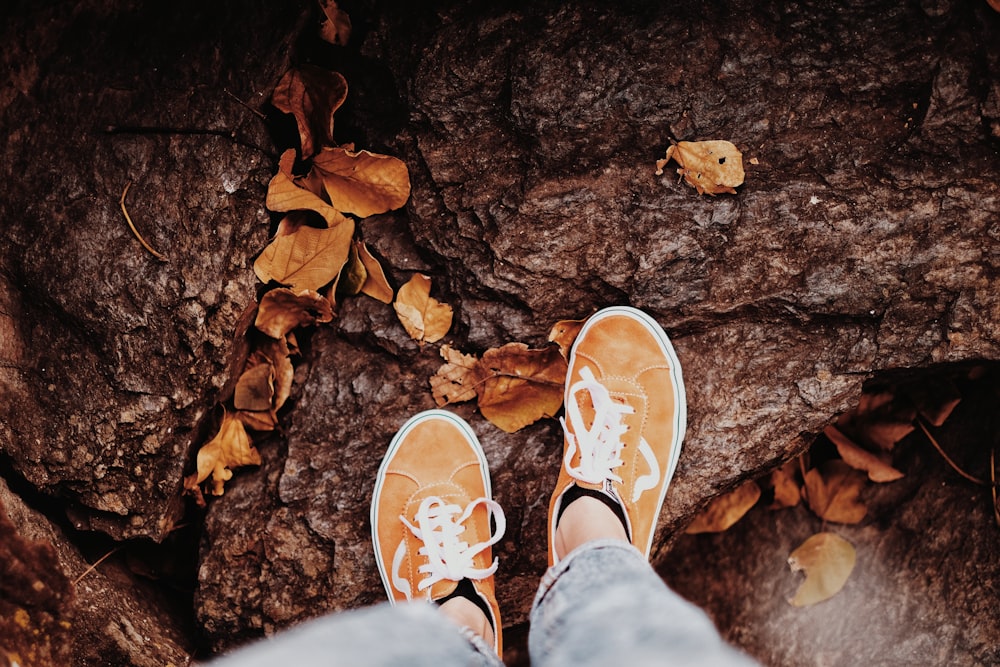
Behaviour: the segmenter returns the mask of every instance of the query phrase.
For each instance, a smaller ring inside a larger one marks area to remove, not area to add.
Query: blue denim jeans
[[[697,665],[702,667],[755,665],[754,661],[725,644],[705,613],[670,590],[637,549],[618,540],[592,541],[575,550],[544,575],[530,615],[529,648],[532,667],[593,666]],[[458,665],[498,667],[503,664],[490,647],[470,630],[460,628],[429,604],[417,603],[394,606],[386,604],[317,619],[240,650],[213,663],[213,667],[310,667],[344,665],[431,667]]]

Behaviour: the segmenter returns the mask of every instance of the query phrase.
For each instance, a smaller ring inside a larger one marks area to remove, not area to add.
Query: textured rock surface
[[[1000,356],[998,133],[998,58],[999,16],[979,2],[858,2],[833,8],[805,3],[672,4],[625,8],[578,3],[442,3],[434,11],[372,1],[351,6],[357,44],[345,53],[315,47],[315,8],[186,2],[165,8],[94,0],[56,9],[11,2],[4,25],[9,80],[0,94],[4,191],[0,286],[0,450],[32,484],[69,505],[77,525],[125,537],[163,538],[182,510],[177,494],[202,417],[225,378],[234,323],[256,287],[248,262],[268,236],[264,191],[277,157],[264,125],[225,91],[260,107],[290,59],[337,65],[348,78],[351,96],[338,118],[338,139],[401,156],[410,168],[414,190],[406,211],[362,222],[363,238],[382,256],[397,287],[416,269],[433,276],[436,295],[457,310],[450,342],[468,353],[514,341],[540,345],[553,322],[626,301],[653,313],[673,337],[688,382],[689,435],[662,521],[656,561],[665,559],[668,537],[711,497],[792,454],[856,397],[863,381],[885,370]],[[440,362],[435,349],[409,343],[389,307],[363,298],[343,304],[333,325],[302,337],[304,352],[282,434],[260,444],[264,466],[239,473],[206,515],[194,604],[204,644],[215,651],[327,610],[364,605],[382,597],[368,542],[367,500],[380,456],[396,428],[414,411],[433,406],[426,382]],[[498,585],[516,661],[531,594],[544,567],[544,516],[560,453],[559,427],[550,419],[508,436],[464,406],[456,406],[481,436],[509,522]],[[670,174],[652,175],[670,139],[726,138],[743,149],[748,177],[738,196],[700,197]],[[161,264],[139,247],[121,216],[117,199],[130,179],[129,210],[146,239],[171,260]]]

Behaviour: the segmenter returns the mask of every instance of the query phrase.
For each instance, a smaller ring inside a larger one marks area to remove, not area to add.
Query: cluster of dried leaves
[[[839,416],[809,450],[761,479],[748,481],[734,490],[715,499],[687,528],[688,533],[721,532],[732,526],[764,497],[770,510],[794,507],[803,502],[825,524],[859,524],[867,514],[867,507],[862,498],[867,483],[890,483],[905,475],[892,464],[897,444],[919,426],[932,444],[958,473],[976,483],[988,484],[964,472],[950,459],[933,437],[929,428],[941,426],[962,398],[954,384],[942,383],[932,389],[922,385],[888,389],[863,394],[856,408]],[[856,555],[853,545],[835,533],[824,531],[809,538],[788,557],[792,571],[805,570],[806,578],[790,602],[793,606],[808,606],[832,597],[845,585],[855,565]]]
[[[269,211],[284,214],[270,242],[258,255],[252,269],[264,285],[262,298],[247,309],[236,332],[229,379],[213,410],[213,435],[198,449],[196,471],[184,478],[184,491],[204,505],[204,494],[221,495],[235,468],[262,463],[252,438],[278,428],[278,415],[291,393],[294,370],[292,359],[299,354],[296,330],[333,321],[337,300],[362,294],[392,305],[405,331],[420,345],[439,342],[452,327],[453,308],[431,296],[431,279],[416,273],[395,293],[380,263],[358,236],[358,224],[366,218],[402,207],[409,197],[410,184],[407,166],[397,158],[356,149],[353,144],[337,145],[334,139],[334,115],[347,98],[347,82],[341,74],[305,64],[288,71],[277,85],[270,103],[296,120],[300,146],[284,150],[264,201]],[[476,398],[483,415],[505,431],[515,431],[543,417],[555,415],[561,406],[567,354],[581,322],[560,322],[552,330],[549,345],[537,350],[516,342],[486,351],[478,358],[442,345],[441,352],[446,361],[431,380],[432,393],[439,406]],[[322,36],[333,44],[345,44],[350,36],[350,18],[331,0],[319,0],[325,19],[320,28]]]
[[[270,101],[277,109],[293,116],[298,129],[299,147],[285,150],[268,188],[265,204],[270,211],[284,214],[270,242],[257,257],[252,268],[264,285],[262,298],[247,309],[235,339],[230,381],[221,393],[214,414],[214,435],[198,450],[196,471],[184,479],[184,489],[203,505],[203,491],[220,496],[235,467],[260,464],[261,459],[250,435],[266,433],[278,427],[278,413],[290,395],[294,372],[292,360],[299,352],[295,332],[302,328],[332,321],[338,299],[363,294],[388,304],[394,302],[394,293],[380,264],[357,234],[360,220],[402,207],[409,197],[410,183],[406,164],[394,157],[356,149],[353,144],[337,145],[334,139],[334,115],[347,98],[348,84],[342,75],[307,64],[287,71],[277,86]],[[395,297],[394,305],[404,326],[417,341],[431,341],[444,335],[451,326],[451,309],[429,298],[430,282],[425,276],[414,275]],[[350,18],[331,0],[319,0],[325,18],[320,27],[321,35],[331,43],[343,45],[350,38]]]

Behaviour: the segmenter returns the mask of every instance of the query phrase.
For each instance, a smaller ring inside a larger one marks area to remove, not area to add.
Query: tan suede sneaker
[[[557,484],[549,503],[549,565],[556,564],[555,533],[565,494],[573,485],[601,493],[621,508],[632,544],[649,557],[657,520],[679,456],[686,425],[686,400],[680,364],[665,332],[650,316],[631,307],[612,307],[599,311],[586,321],[577,338],[570,354],[564,399],[564,455]]]
[[[492,557],[492,545],[499,541],[505,530],[505,518],[501,508],[492,498],[488,465],[482,448],[470,426],[458,416],[444,410],[430,410],[416,415],[404,424],[393,439],[377,474],[371,510],[372,532],[376,562],[390,601],[394,604],[411,600],[437,601],[453,593],[461,580],[468,579],[486,607],[494,630],[497,655],[502,656],[502,627],[493,578],[498,563]],[[495,520],[496,530],[491,533],[491,517]]]

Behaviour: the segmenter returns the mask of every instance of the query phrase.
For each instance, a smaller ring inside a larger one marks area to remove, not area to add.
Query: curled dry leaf
[[[563,356],[568,360],[573,345],[583,325],[587,321],[587,317],[581,320],[562,320],[557,322],[551,329],[548,336],[548,341],[555,342],[558,346]]]
[[[891,466],[885,459],[886,455],[879,456],[862,448],[841,432],[836,426],[831,424],[824,428],[824,433],[835,445],[842,459],[852,468],[866,472],[871,481],[881,483],[894,481],[904,477],[903,473]]]
[[[335,279],[347,261],[354,231],[354,221],[347,220],[333,228],[320,229],[308,226],[301,226],[291,233],[276,237],[264,250],[254,263],[254,270],[259,279],[266,283],[272,280],[299,290],[318,290]]]
[[[410,336],[420,343],[434,343],[446,335],[451,326],[453,315],[452,309],[449,305],[441,303],[430,296],[431,281],[429,277],[421,274],[414,274],[408,282],[400,288],[393,305],[399,319]]]
[[[320,37],[329,43],[339,46],[345,46],[349,40],[352,27],[349,15],[338,7],[337,3],[333,0],[319,0],[319,5],[325,17],[320,26]]]
[[[841,590],[846,583],[856,563],[856,551],[852,544],[834,533],[824,532],[812,536],[790,554],[788,562],[793,572],[804,571],[807,577],[789,603],[798,607],[812,605],[830,598]]]
[[[701,194],[707,193],[713,196],[720,193],[736,194],[735,188],[743,183],[745,176],[742,160],[742,154],[732,142],[718,140],[710,141],[689,142],[683,141],[669,147],[663,160],[658,160],[656,174],[661,175],[666,164],[673,158],[680,166],[676,171],[684,180]]]
[[[797,472],[799,465],[798,459],[792,459],[779,468],[773,471],[767,478],[766,483],[769,488],[773,488],[773,500],[767,508],[773,510],[797,506],[801,501],[801,492],[797,477]]]
[[[472,355],[466,355],[446,344],[441,347],[440,354],[446,361],[430,379],[432,394],[438,407],[475,399],[477,395],[474,386],[474,382],[470,375],[472,370],[478,363],[478,359]]]
[[[295,118],[300,138],[303,159],[307,159],[316,153],[320,146],[333,144],[334,113],[343,103],[346,98],[348,89],[346,80],[338,73],[310,65],[306,65],[289,70],[280,80],[272,96],[271,102],[280,111],[292,114]]]
[[[208,493],[219,496],[224,494],[224,483],[232,477],[232,469],[241,466],[262,464],[259,452],[252,445],[242,422],[229,413],[224,412],[218,433],[207,443],[201,447],[197,455],[197,471],[184,479],[185,492],[193,493],[200,498],[200,484],[212,476]]]
[[[506,432],[514,432],[546,416],[554,416],[562,405],[563,389],[568,364],[556,345],[538,349],[530,349],[522,343],[509,343],[499,348],[488,349],[471,373],[471,379],[478,395],[478,406],[484,417]]]
[[[333,292],[336,295],[354,296],[360,292],[367,278],[367,270],[364,264],[359,257],[357,242],[355,240],[350,247],[347,262],[338,277]]]
[[[333,316],[329,302],[317,292],[307,289],[296,292],[287,288],[276,288],[269,291],[262,297],[255,322],[255,327],[272,338],[283,339],[289,332],[298,327],[330,322]]]
[[[358,255],[366,271],[366,277],[364,283],[361,287],[361,292],[386,304],[392,303],[394,293],[390,286],[380,263],[371,253],[363,241],[356,241]]]
[[[806,473],[804,490],[805,498],[811,510],[822,519],[836,523],[853,524],[860,522],[867,512],[866,506],[859,501],[859,495],[866,478],[864,474],[852,468],[839,459],[825,462],[819,469],[813,468]]]
[[[746,514],[756,503],[761,495],[761,488],[756,482],[750,480],[731,491],[715,498],[695,519],[684,531],[689,534],[696,534],[710,532],[721,532],[727,530]]]
[[[313,159],[313,172],[319,176],[334,208],[341,212],[350,213],[362,218],[400,208],[405,204],[410,192],[410,181],[405,163],[394,157],[372,153],[365,150],[355,152],[340,148],[325,148]]]

